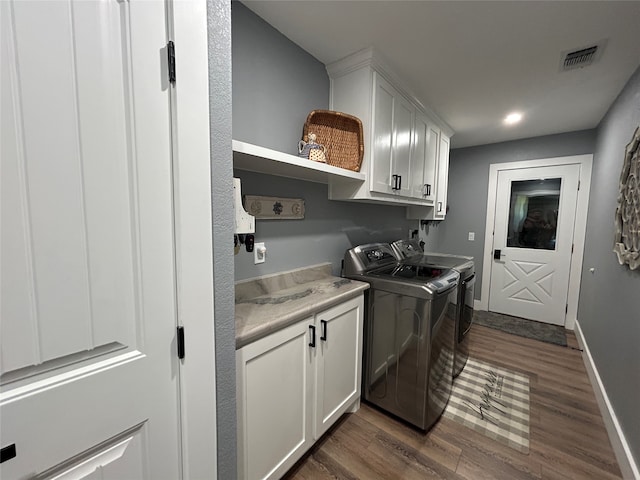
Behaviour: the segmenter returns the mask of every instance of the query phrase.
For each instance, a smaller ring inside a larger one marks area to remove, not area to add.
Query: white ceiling
[[[591,128],[595,128],[632,74],[640,64],[640,1],[391,1],[262,0],[242,2],[249,8],[324,64],[331,63],[365,47],[373,46],[419,100],[439,114],[456,131],[451,144],[456,148]],[[560,73],[560,63],[564,53],[589,46],[602,40],[607,40],[601,58],[591,66]],[[525,116],[519,125],[507,127],[502,124],[503,117],[515,109]]]

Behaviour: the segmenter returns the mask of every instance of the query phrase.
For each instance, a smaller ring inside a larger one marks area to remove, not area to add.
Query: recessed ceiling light
[[[503,122],[508,125],[512,125],[517,123],[521,121],[522,117],[522,113],[513,112],[506,116]]]

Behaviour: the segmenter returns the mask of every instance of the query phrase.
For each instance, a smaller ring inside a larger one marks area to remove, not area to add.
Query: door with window
[[[2,130],[1,173],[1,287],[0,438],[2,450],[1,479],[32,478],[181,479],[178,390],[179,363],[176,354],[176,287],[169,88],[166,78],[167,21],[164,1],[0,1]]]
[[[563,165],[505,170],[498,171],[489,300],[489,310],[496,312],[564,326],[566,310],[580,170],[580,164]]]

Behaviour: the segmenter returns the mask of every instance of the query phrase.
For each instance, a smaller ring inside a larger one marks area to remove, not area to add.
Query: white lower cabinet
[[[356,402],[356,408],[359,404],[361,385],[362,342],[363,324],[363,295],[315,315],[319,330],[315,358],[316,362],[315,403],[315,421],[314,436],[317,440],[336,420]]]
[[[236,351],[238,432],[238,479],[273,479],[281,477],[344,412],[358,407],[360,395],[362,343],[363,294],[355,298],[321,312],[243,347]]]

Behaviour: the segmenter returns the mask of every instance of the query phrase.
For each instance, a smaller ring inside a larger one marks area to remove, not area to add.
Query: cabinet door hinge
[[[169,82],[174,85],[176,81],[176,76],[175,53],[175,47],[173,41],[169,41],[167,45],[168,65],[168,70]]]
[[[177,329],[177,334],[176,338],[177,342],[177,354],[179,359],[184,359],[185,355],[184,331],[184,326],[178,326]]]

